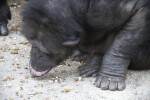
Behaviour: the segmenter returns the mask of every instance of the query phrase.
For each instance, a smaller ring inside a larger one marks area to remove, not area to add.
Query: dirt
[[[82,78],[78,76],[77,67],[81,65],[80,62],[76,62],[69,59],[62,64],[53,69],[47,74],[43,77],[37,78],[31,76],[28,68],[30,55],[30,50],[31,46],[21,34],[20,31],[20,23],[21,23],[19,15],[21,5],[18,5],[14,4],[16,5],[11,7],[12,15],[12,19],[9,23],[8,28],[9,26],[9,35],[5,37],[0,36],[0,100],[150,100],[150,70],[146,71],[128,71],[126,82],[126,89],[122,91],[105,91],[98,88],[93,85],[95,80],[96,79],[91,77],[87,78]]]

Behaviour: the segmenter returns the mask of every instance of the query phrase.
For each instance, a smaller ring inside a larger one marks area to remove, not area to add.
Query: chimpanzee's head
[[[29,68],[32,75],[35,76],[41,76],[45,74],[50,70],[57,65],[62,61],[66,59],[67,57],[71,55],[74,47],[74,45],[75,45],[79,42],[78,38],[77,40],[71,40],[63,42],[60,42],[59,38],[49,36],[46,36],[50,39],[48,40],[46,40],[48,39],[43,37],[44,40],[43,41],[36,39],[38,40],[33,39],[35,40],[29,40],[31,39],[27,40],[32,44],[32,46],[30,54],[30,64]],[[51,37],[51,39],[49,38]]]
[[[45,29],[38,27],[37,28],[38,24],[34,25],[29,25],[33,22],[27,23],[29,22],[23,22],[22,32],[23,34],[31,44],[32,46],[30,56],[30,66],[29,66],[31,74],[34,76],[41,76],[45,74],[50,70],[57,65],[62,61],[66,59],[67,57],[71,55],[77,44],[79,43],[80,39],[77,35],[73,33],[72,35],[66,35],[65,33],[52,31],[49,28],[48,30],[44,28]]]
[[[60,5],[64,4],[63,2],[55,3],[55,1],[45,0],[31,0],[24,5],[23,10],[21,13],[22,21],[22,33],[32,45],[30,63],[30,70],[32,75],[37,76],[41,76],[47,73],[47,72],[58,64],[66,58],[71,55],[74,47],[79,43],[81,34],[84,33],[84,30],[72,13],[71,9],[68,9],[68,5],[62,6]]]

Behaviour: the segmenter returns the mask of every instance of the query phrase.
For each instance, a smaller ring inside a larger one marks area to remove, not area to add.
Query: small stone
[[[4,56],[0,56],[0,59],[4,59]]]
[[[74,78],[74,81],[78,82],[76,81],[82,81],[83,80],[82,77],[75,77],[77,78]]]
[[[12,76],[7,76],[1,80],[4,80],[2,81],[14,80],[14,77]]]
[[[17,66],[17,69],[21,69],[21,67]]]
[[[67,71],[65,70],[60,71],[63,73],[64,73]]]
[[[21,44],[26,45],[28,42],[25,40],[18,43]]]
[[[19,48],[18,47],[14,47],[13,50],[19,50]]]
[[[12,45],[16,45],[16,43],[11,42]]]
[[[13,68],[12,71],[16,71],[16,68]]]
[[[11,80],[14,80],[14,77],[13,76],[9,76],[10,81]]]
[[[5,41],[6,39],[6,37],[5,37],[1,40]]]
[[[14,54],[18,54],[18,50],[13,50],[9,53]]]
[[[66,63],[67,66],[72,66],[68,63]]]
[[[19,72],[19,74],[24,74],[21,72]]]
[[[12,86],[10,83],[9,85],[5,85],[3,86],[11,88]]]
[[[61,84],[61,87],[63,87],[67,84]]]
[[[55,81],[56,78],[50,78],[50,80]]]
[[[45,100],[50,100],[50,97],[48,96],[46,96]]]
[[[44,93],[40,91],[36,91],[35,94],[42,94]]]
[[[43,87],[43,83],[39,82],[38,85],[42,87]]]
[[[5,51],[10,50],[9,46],[7,44],[3,46],[2,46],[1,50],[4,52],[7,52]]]
[[[26,79],[28,79],[28,76],[26,75],[23,77]]]
[[[25,44],[28,46],[31,46],[31,44],[29,43]]]
[[[65,76],[60,76],[61,79],[65,79]]]
[[[18,96],[21,98],[23,98],[23,95]]]
[[[22,79],[20,79],[20,83],[24,83],[26,82]]]
[[[6,81],[9,79],[9,76],[7,76],[1,80]]]
[[[66,88],[61,91],[61,92],[65,93],[66,92],[70,92],[70,89],[68,88]]]

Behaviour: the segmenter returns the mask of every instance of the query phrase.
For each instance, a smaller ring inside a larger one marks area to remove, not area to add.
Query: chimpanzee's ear
[[[73,46],[78,45],[79,41],[80,43],[80,38],[76,38],[74,39],[70,39],[64,42],[63,43],[64,46]]]

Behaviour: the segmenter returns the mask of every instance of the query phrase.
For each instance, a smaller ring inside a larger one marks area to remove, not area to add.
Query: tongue
[[[50,69],[43,71],[39,72],[33,69],[31,65],[29,65],[30,72],[32,76],[34,76],[39,77],[44,75],[49,72]]]

